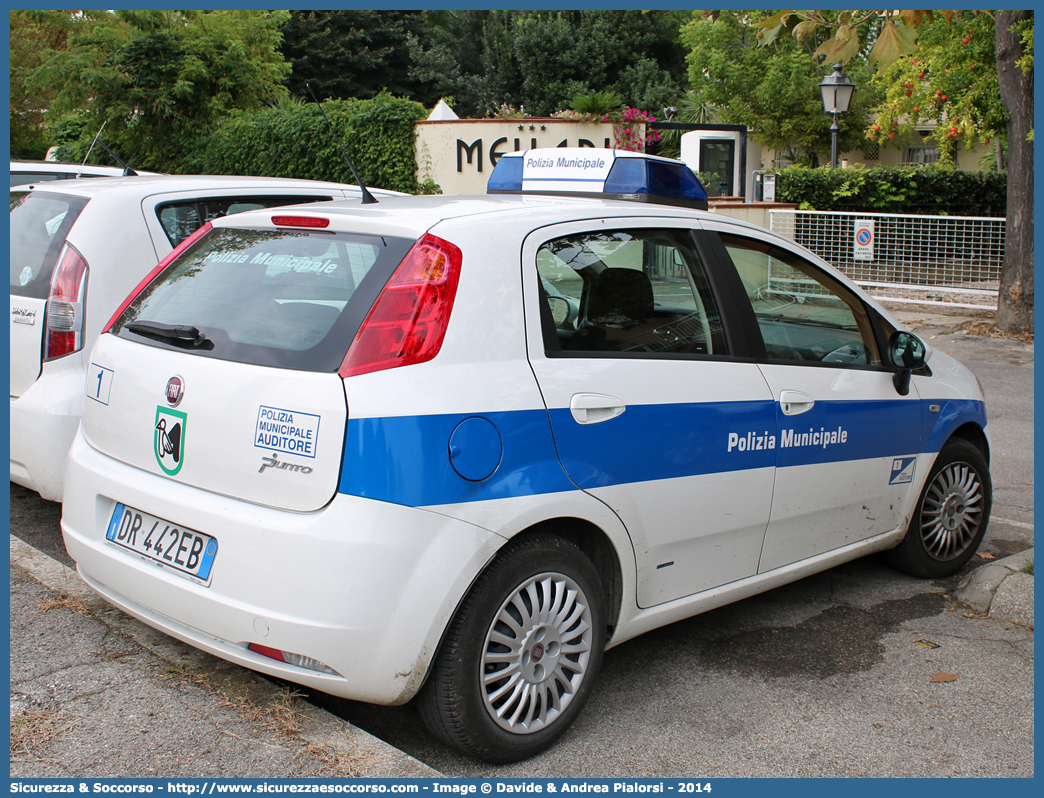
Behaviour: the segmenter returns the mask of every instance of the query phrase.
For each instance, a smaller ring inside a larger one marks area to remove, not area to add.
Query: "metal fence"
[[[1004,258],[1005,218],[932,216],[862,213],[774,210],[769,213],[771,230],[808,248],[833,265],[877,298],[893,302],[938,304],[977,309],[996,309],[1000,273]]]

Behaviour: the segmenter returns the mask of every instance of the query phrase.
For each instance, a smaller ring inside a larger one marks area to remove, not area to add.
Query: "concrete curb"
[[[1034,558],[1034,548],[1024,551],[978,568],[962,580],[955,593],[955,598],[976,613],[1025,626],[1034,629],[1034,577],[1022,571]]]
[[[219,660],[165,635],[113,608],[85,584],[75,571],[11,535],[10,562],[49,588],[82,602],[95,618],[133,639],[156,656],[173,665],[188,666],[207,673],[225,692],[248,697],[254,704],[270,702],[274,705],[282,704],[283,693],[269,682],[237,667]],[[356,771],[369,778],[421,778],[442,777],[442,774],[364,731],[321,709],[306,704],[299,717],[301,742],[323,755],[336,755],[341,761],[350,762]]]

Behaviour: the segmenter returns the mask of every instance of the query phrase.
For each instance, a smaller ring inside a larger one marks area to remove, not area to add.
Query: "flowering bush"
[[[529,118],[530,116],[525,110],[524,105],[520,105],[517,109],[508,104],[504,103],[493,113],[491,118],[508,119],[512,119]]]
[[[593,107],[596,100],[604,99],[599,96],[607,93],[598,92],[593,95],[579,96],[573,99],[574,108],[559,110],[551,114],[552,118],[577,122],[608,122],[613,124],[616,149],[641,152],[645,151],[646,146],[661,141],[660,133],[647,125],[657,118],[638,109],[625,106],[621,109],[596,113],[588,110],[578,110],[577,106],[581,108]],[[502,104],[492,117],[503,119],[530,118],[523,105],[516,109],[508,104]]]
[[[647,144],[651,144],[660,141],[660,135],[658,131],[648,127],[648,123],[655,122],[656,118],[640,110],[628,106],[618,115],[604,117],[603,121],[612,122],[614,127],[615,145],[617,149],[643,152]],[[641,134],[642,125],[646,125],[644,138]]]
[[[571,109],[565,109],[554,112],[551,116],[553,118],[579,122],[594,122],[599,120],[599,116],[594,114],[581,112]]]

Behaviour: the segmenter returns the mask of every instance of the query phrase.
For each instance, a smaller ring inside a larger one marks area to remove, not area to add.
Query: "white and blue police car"
[[[558,149],[504,155],[482,196],[387,197],[374,204],[339,202],[254,211],[213,220],[156,267],[117,311],[91,353],[81,427],[69,455],[62,528],[82,578],[107,600],[155,628],[232,662],[334,695],[391,706],[416,699],[433,733],[475,757],[501,762],[530,757],[560,736],[585,704],[606,649],[650,630],[877,551],[909,573],[933,578],[958,572],[980,544],[990,513],[989,443],[982,387],[964,366],[920,341],[835,269],[788,239],[709,212],[700,183],[681,162],[624,152]]]

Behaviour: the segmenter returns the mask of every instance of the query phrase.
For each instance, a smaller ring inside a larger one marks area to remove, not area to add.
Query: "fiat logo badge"
[[[168,381],[166,387],[166,400],[169,406],[175,407],[179,405],[184,395],[184,379],[180,376],[173,376]]]

